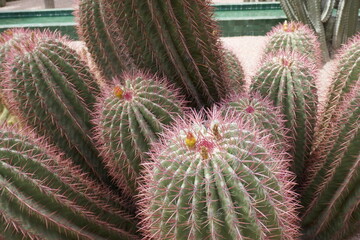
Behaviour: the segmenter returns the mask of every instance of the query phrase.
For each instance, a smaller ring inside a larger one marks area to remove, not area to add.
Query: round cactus
[[[314,66],[311,62],[307,61],[307,58],[294,52],[279,52],[278,54],[268,56],[263,62],[250,87],[252,92],[259,92],[263,97],[267,96],[276,106],[280,108],[285,117],[285,127],[290,130],[288,135],[293,139],[293,146],[291,153],[294,157],[292,169],[296,174],[299,181],[298,182],[302,181],[305,164],[309,156],[313,138],[315,122],[317,111],[317,95],[315,85],[315,77]]]
[[[206,116],[195,114],[187,120],[178,119],[176,127],[164,133],[161,141],[153,145],[150,162],[144,164],[145,169],[143,179],[143,184],[140,189],[141,197],[140,201],[143,229],[149,239],[296,239],[297,234],[294,193],[291,189],[293,185],[293,176],[287,169],[289,164],[286,153],[275,148],[272,142],[249,124],[245,124],[233,116],[229,115],[222,117],[220,111],[215,110]]]
[[[271,54],[275,54],[279,51],[294,51],[306,56],[319,66],[321,65],[321,55],[320,44],[313,30],[306,25],[302,23],[298,22],[286,22],[280,24],[276,26],[267,34],[268,40],[264,51],[266,55]]]
[[[131,240],[140,238],[136,232],[136,220],[128,211],[129,207],[120,199],[114,195],[107,189],[97,183],[87,179],[79,169],[74,167],[70,161],[62,159],[58,151],[43,143],[43,139],[34,140],[28,132],[26,137],[10,130],[0,129],[0,239],[45,239],[50,240],[63,239],[74,240],[127,239]]]
[[[97,96],[100,92],[98,84],[88,69],[73,50],[66,46],[67,39],[62,37],[58,34],[37,31],[33,33],[32,38],[22,41],[22,50],[11,52],[6,62],[6,81],[4,81],[7,90],[4,94],[11,110],[19,116],[22,125],[35,129],[40,136],[46,136],[50,143],[62,149],[66,156],[71,159],[93,178],[110,185],[110,180],[97,150],[90,135],[93,125],[90,120]]]
[[[97,115],[98,135],[104,158],[107,166],[116,183],[131,196],[135,195],[137,186],[137,178],[141,169],[140,165],[148,158],[147,154],[150,144],[158,139],[158,134],[162,132],[165,127],[173,122],[174,118],[183,114],[182,102],[176,90],[171,87],[163,80],[158,79],[153,76],[143,74],[138,72],[134,74],[125,74],[121,76],[123,83],[114,86],[113,90],[107,89],[104,90],[104,96],[100,101],[99,112]]]
[[[255,93],[251,95],[247,94],[237,95],[232,96],[221,104],[221,108],[224,116],[228,111],[235,112],[237,117],[243,119],[243,121],[250,122],[254,126],[262,130],[268,130],[265,134],[269,134],[276,144],[277,143],[279,147],[286,149],[287,145],[288,137],[286,136],[287,132],[284,126],[284,116],[281,112],[279,108],[273,106],[272,102],[269,99],[261,97],[260,95]]]

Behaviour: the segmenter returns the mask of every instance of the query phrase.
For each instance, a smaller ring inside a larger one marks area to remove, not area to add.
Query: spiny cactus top
[[[289,22],[285,21],[285,23],[282,23],[276,26],[267,34],[268,40],[265,49],[265,54],[274,54],[279,51],[295,51],[307,56],[310,59],[319,66],[321,65],[321,54],[320,45],[314,32],[306,25],[299,22]]]
[[[35,32],[32,38],[22,41],[22,51],[12,52],[6,62],[6,74],[7,78],[5,82],[7,91],[5,95],[10,105],[10,109],[19,115],[24,126],[31,126],[39,135],[47,137],[50,142],[63,150],[67,157],[71,159],[93,177],[107,184],[110,180],[99,157],[99,153],[90,136],[93,126],[90,121],[91,114],[94,110],[94,105],[96,101],[96,97],[100,92],[98,84],[83,62],[79,58],[75,51],[66,46],[64,38],[59,38],[58,34]]]
[[[120,187],[126,190],[130,197],[135,195],[137,186],[137,178],[141,169],[140,164],[144,162],[148,158],[147,154],[150,144],[158,139],[158,134],[162,132],[165,127],[172,123],[177,116],[183,114],[183,104],[180,97],[175,89],[169,86],[165,80],[161,80],[149,74],[138,73],[132,74],[125,74],[120,77],[124,83],[115,85],[112,89],[108,88],[104,90],[104,96],[99,102],[97,118],[97,130],[103,155],[111,174]]]
[[[116,43],[121,45],[125,42],[131,57],[138,68],[148,70],[152,73],[162,74],[178,87],[192,106],[199,108],[204,107],[209,107],[226,96],[228,89],[227,74],[219,37],[219,32],[216,23],[212,17],[212,10],[208,1],[196,0],[168,1],[106,0],[99,1],[100,8],[107,9],[106,14],[115,16],[109,26],[114,26],[120,30],[122,39]],[[99,31],[96,35],[102,35]]]
[[[250,122],[254,126],[260,129],[267,130],[268,132],[264,134],[270,134],[275,143],[280,147],[284,149],[288,149],[288,145],[285,143],[289,140],[286,135],[288,130],[285,129],[285,123],[284,116],[279,108],[273,106],[272,102],[268,98],[264,98],[260,96],[260,94],[257,93],[253,94],[239,94],[233,95],[228,99],[221,104],[221,109],[225,115],[228,111],[235,112],[236,116],[244,121]]]
[[[360,85],[360,33],[342,48],[336,58],[337,65],[333,72],[332,79],[332,83],[328,92],[323,112],[320,116],[317,124],[317,128],[313,150],[314,152],[318,148],[322,148],[321,145],[324,141],[327,132],[331,132],[333,127],[333,123],[337,123],[335,119],[343,110],[341,107],[341,103],[346,99],[349,92]]]
[[[291,152],[294,157],[292,169],[296,174],[300,182],[302,179],[305,163],[309,156],[313,138],[317,108],[317,95],[315,85],[315,68],[314,64],[307,60],[307,58],[295,52],[280,52],[274,55],[270,55],[263,60],[257,73],[254,77],[251,87],[251,92],[259,92],[263,97],[267,96],[273,102],[275,106],[279,107],[284,115],[286,120],[285,125],[289,131],[289,135],[293,140],[293,148]]]
[[[220,111],[215,110],[205,117],[196,113],[186,120],[179,119],[176,126],[164,133],[161,142],[153,145],[150,162],[145,164],[144,182],[140,190],[143,224],[143,229],[149,239],[253,239],[259,240],[272,239],[296,239],[297,233],[294,194],[291,189],[293,185],[293,175],[287,170],[289,163],[285,153],[276,149],[268,137],[264,137],[259,131],[230,115],[222,117]]]
[[[43,139],[34,140],[29,133],[22,135],[10,130],[0,129],[0,239],[15,240],[56,240],[60,239],[75,240],[112,240],[126,239],[130,240],[139,239],[135,229],[136,222],[128,211],[128,206],[116,197],[106,188],[88,179],[81,170],[73,167],[72,163],[59,157],[59,152],[48,145],[44,145]]]
[[[230,50],[226,49],[224,49],[225,57],[224,55],[226,65],[227,73],[229,80],[229,85],[231,86],[229,90],[234,93],[238,93],[244,92],[245,78],[244,70],[243,69],[239,60],[235,54]]]

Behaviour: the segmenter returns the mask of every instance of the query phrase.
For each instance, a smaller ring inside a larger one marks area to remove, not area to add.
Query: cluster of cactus
[[[18,116],[22,130],[6,127],[0,128],[0,239],[217,239],[340,240],[356,234],[360,219],[359,199],[360,167],[359,113],[360,109],[360,36],[352,40],[339,55],[326,102],[322,111],[318,113],[316,78],[321,59],[319,45],[314,34],[308,27],[292,22],[279,25],[270,33],[260,66],[250,85],[250,91],[245,91],[243,70],[235,55],[222,47],[208,1],[192,0],[171,1],[103,0],[80,0],[77,15],[80,36],[84,41],[99,72],[93,73],[70,46],[69,40],[56,33],[20,30],[3,33],[1,38],[4,48],[0,53],[1,88],[0,95],[12,112]]]

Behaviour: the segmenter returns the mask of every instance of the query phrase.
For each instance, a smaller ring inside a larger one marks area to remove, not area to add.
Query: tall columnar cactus
[[[289,163],[285,153],[276,149],[268,137],[264,137],[250,125],[244,124],[239,118],[231,116],[221,117],[221,111],[214,111],[206,116],[195,114],[187,120],[177,120],[177,126],[163,134],[161,142],[153,145],[150,162],[145,164],[144,183],[141,188],[140,193],[143,198],[140,203],[143,217],[143,229],[148,237],[154,239],[297,239],[297,228],[295,224],[297,218],[294,210],[295,200],[291,189],[293,185],[292,181],[293,176],[287,169]]]
[[[78,23],[78,31],[83,41],[85,41],[89,51],[93,59],[105,80],[110,85],[112,78],[120,75],[124,72],[126,72],[135,68],[134,62],[129,55],[121,32],[114,23],[119,14],[113,9],[107,9],[108,5],[100,5],[99,0],[81,0],[79,3],[79,9],[76,13]]]
[[[26,137],[9,130],[1,129],[0,134],[0,238],[16,240],[25,239],[44,239],[48,240],[63,239],[73,240],[128,239],[139,239],[135,229],[136,222],[131,214],[127,213],[128,209],[125,204],[100,185],[84,177],[83,173],[72,166],[70,161],[59,158],[59,154],[38,140],[34,140],[28,136]]]
[[[317,112],[317,95],[315,85],[314,65],[305,58],[296,53],[281,52],[276,55],[271,55],[264,59],[258,72],[254,78],[251,87],[251,91],[258,91],[262,96],[267,96],[273,101],[274,105],[279,107],[285,116],[285,125],[289,130],[289,135],[293,140],[294,147],[291,152],[294,157],[292,169],[296,174],[299,181],[301,181],[304,169],[305,163],[308,159],[313,138],[316,114]]]
[[[304,239],[309,240],[315,239],[320,240],[342,240],[358,232],[360,220],[360,112],[360,79],[358,78],[358,83],[356,87],[352,87],[343,99],[337,104],[339,112],[333,112],[332,120],[333,118],[332,129],[326,129],[328,132],[322,143],[313,154],[311,161],[318,163],[308,171],[313,173],[306,186],[302,195],[302,202],[305,209],[302,224],[304,235]],[[325,131],[319,127],[318,131]]]
[[[279,51],[295,51],[307,56],[319,66],[321,65],[321,52],[319,44],[317,37],[313,31],[308,26],[303,24],[299,22],[289,22],[289,23],[285,21],[285,23],[282,23],[276,26],[267,34],[268,40],[264,50],[265,54],[275,54]]]
[[[229,80],[229,84],[231,87],[230,91],[234,93],[239,93],[244,92],[245,78],[245,76],[244,71],[240,62],[236,55],[230,50],[226,49],[224,49],[226,69]]]
[[[5,94],[7,99],[11,104],[10,108],[20,116],[23,125],[33,127],[39,135],[47,137],[50,143],[55,145],[65,152],[66,157],[70,158],[86,172],[94,178],[106,183],[111,182],[90,134],[94,126],[90,121],[91,113],[95,111],[94,107],[99,88],[92,75],[80,60],[77,54],[63,43],[64,39],[54,39],[60,36],[48,33],[37,33],[33,38],[23,42],[23,52],[13,53],[13,57],[7,60],[7,71],[6,89],[10,90]]]
[[[148,158],[147,154],[150,144],[156,140],[165,127],[172,123],[177,116],[183,114],[183,105],[176,90],[168,86],[165,81],[157,79],[154,76],[137,73],[133,75],[122,75],[121,79],[125,82],[120,85],[115,85],[113,90],[107,89],[104,90],[104,98],[100,100],[97,117],[98,125],[97,130],[103,155],[110,173],[120,188],[125,189],[129,196],[135,196],[138,185],[137,180],[141,169],[140,164],[144,163]]]
[[[341,113],[343,109],[341,109],[341,104],[347,97],[349,91],[360,84],[360,34],[357,34],[348,44],[344,46],[336,57],[337,65],[333,72],[332,81],[326,100],[323,112],[320,116],[317,125],[318,130],[316,130],[313,151],[316,151],[317,148],[321,148],[327,133],[332,131],[334,122],[336,124],[337,113]]]
[[[179,88],[193,106],[200,108],[204,106],[208,107],[226,96],[228,86],[224,58],[215,21],[212,18],[211,10],[208,1],[191,0],[177,1],[150,1],[128,0],[123,1],[113,0],[100,0],[99,9],[106,9],[105,14],[116,16],[109,19],[108,26],[112,26],[121,32],[122,39],[115,39],[116,43],[122,45],[124,41],[130,53],[130,57],[135,61],[136,66],[140,69],[146,69],[153,73],[159,73],[165,76]],[[86,8],[80,8],[80,15],[82,15]],[[95,33],[101,36],[101,31]],[[90,1],[84,0],[83,4]]]
[[[262,98],[259,94],[251,94],[233,95],[227,100],[220,105],[224,115],[230,112],[235,112],[238,118],[244,119],[242,120],[250,123],[252,125],[260,130],[265,130],[265,134],[270,135],[273,141],[281,148],[286,149],[287,145],[288,137],[286,136],[287,132],[284,122],[284,117],[279,108],[274,107],[272,102],[267,98]]]

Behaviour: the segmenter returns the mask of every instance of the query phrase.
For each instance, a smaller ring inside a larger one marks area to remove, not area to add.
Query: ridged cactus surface
[[[141,169],[140,165],[148,159],[147,153],[149,149],[150,144],[158,139],[158,135],[173,122],[176,117],[183,114],[183,105],[176,90],[170,87],[166,82],[155,77],[138,72],[134,74],[120,76],[124,83],[120,85],[115,85],[113,89],[104,89],[104,97],[99,105],[98,124],[98,138],[99,136],[103,155],[110,173],[118,185],[122,188],[131,196],[136,194],[138,185],[137,180]]]
[[[60,239],[75,240],[99,240],[140,239],[137,234],[135,226],[136,222],[133,217],[129,214],[127,205],[110,193],[107,189],[84,177],[83,173],[73,167],[71,162],[60,158],[58,153],[38,140],[34,140],[27,136],[20,135],[10,130],[0,129],[0,239],[13,240],[56,240]]]
[[[244,124],[237,118],[229,115],[223,118],[220,111],[214,111],[204,116],[195,114],[186,120],[179,119],[175,127],[164,134],[161,143],[154,144],[151,155],[153,160],[145,165],[146,170],[143,177],[144,183],[140,189],[143,222],[143,229],[149,239],[271,239],[297,239],[297,228],[295,224],[297,219],[294,209],[295,201],[291,188],[293,175],[287,169],[289,163],[285,152],[276,150],[273,142],[266,137],[262,136],[252,126]]]
[[[315,85],[315,80],[314,65],[304,57],[296,53],[280,52],[278,54],[269,56],[263,60],[260,68],[254,78],[251,87],[251,92],[258,92],[263,96],[267,96],[276,106],[280,108],[285,117],[285,126],[289,131],[289,135],[293,140],[294,148],[290,151],[294,157],[292,169],[296,174],[299,181],[302,180],[305,164],[309,156],[314,134],[315,121],[317,112],[317,95]]]
[[[108,4],[100,4],[100,1],[96,0],[81,0],[79,3],[79,8],[76,14],[78,23],[78,29],[79,35],[86,44],[91,55],[105,81],[110,84],[113,77],[117,77],[123,73],[135,68],[135,66],[129,54],[119,28],[115,24],[116,18],[118,17],[118,13],[112,9],[108,9]]]
[[[357,87],[353,87],[347,95],[341,102],[338,102],[339,112],[333,112],[332,118],[332,127],[328,131],[322,143],[312,155],[312,161],[317,164],[309,169],[311,176],[302,194],[302,202],[305,212],[303,217],[302,224],[304,235],[303,239],[310,240],[314,239],[321,240],[340,240],[345,239],[358,231],[360,220],[360,112],[360,85],[357,83]],[[320,128],[319,131],[324,131],[324,128]]]
[[[289,22],[285,21],[285,23],[282,23],[276,26],[267,34],[268,40],[264,51],[266,55],[271,54],[275,54],[279,51],[294,51],[306,56],[312,61],[318,65],[321,65],[321,54],[320,45],[314,32],[306,25],[302,23],[298,22]]]
[[[326,100],[323,112],[320,116],[317,124],[317,128],[313,150],[314,151],[318,148],[322,148],[321,146],[327,133],[332,131],[334,122],[336,124],[336,118],[341,111],[342,113],[341,104],[347,98],[347,94],[355,87],[359,86],[360,82],[360,34],[358,34],[346,45],[342,48],[336,58],[337,64],[333,72],[330,88]]]
[[[288,137],[286,136],[287,130],[285,129],[284,116],[279,108],[274,107],[273,103],[267,98],[262,98],[259,93],[251,94],[243,94],[239,94],[233,95],[227,100],[222,103],[221,108],[223,112],[223,116],[229,112],[234,112],[238,118],[240,118],[244,121],[248,122],[252,125],[260,130],[264,130],[266,132],[264,134],[270,135],[276,144],[280,147],[286,149],[287,145]]]
[[[239,60],[235,54],[230,50],[226,49],[224,49],[224,55],[227,72],[227,75],[229,79],[229,83],[230,89],[228,89],[234,93],[239,93],[237,94],[244,92],[245,88],[244,86],[245,84],[245,76],[243,68]]]
[[[110,182],[109,178],[91,136],[91,130],[94,126],[91,122],[91,113],[95,111],[94,106],[96,98],[100,91],[97,83],[77,54],[63,43],[64,39],[58,39],[48,33],[37,33],[36,37],[23,42],[25,51],[21,53],[14,53],[12,59],[7,60],[7,72],[6,89],[10,89],[5,94],[11,109],[19,115],[24,125],[34,128],[39,135],[47,137],[50,142],[63,150],[67,157],[71,159],[94,178],[106,183]]]
[[[176,1],[150,1],[128,0],[123,1],[113,0],[103,0],[98,1],[100,9],[107,9],[106,14],[116,16],[110,19],[109,26],[113,26],[121,32],[122,40],[116,39],[116,45],[123,45],[124,41],[137,68],[147,70],[154,74],[161,74],[166,77],[180,89],[191,105],[200,108],[204,106],[208,107],[226,96],[228,88],[224,58],[219,39],[219,34],[216,23],[212,17],[212,9],[207,1],[192,0]]]

